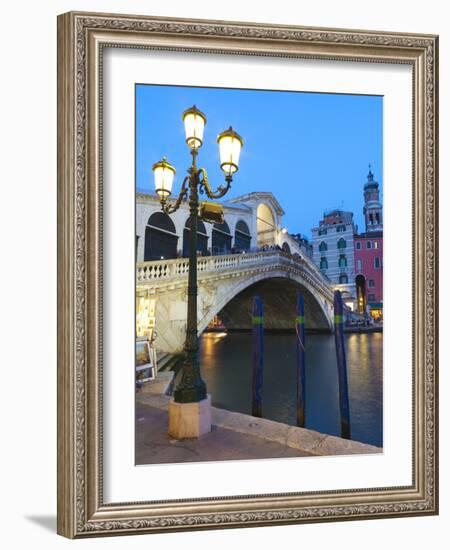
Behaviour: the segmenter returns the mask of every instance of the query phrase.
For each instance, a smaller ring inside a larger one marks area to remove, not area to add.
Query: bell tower
[[[369,171],[367,177],[367,181],[364,186],[364,207],[363,211],[365,218],[365,223],[366,233],[374,231],[383,231],[382,205],[379,196],[379,184],[374,179],[374,175],[371,170],[371,166],[369,163]]]

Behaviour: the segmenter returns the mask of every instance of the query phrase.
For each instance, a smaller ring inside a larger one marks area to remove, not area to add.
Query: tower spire
[[[367,181],[364,186],[364,207],[363,211],[365,219],[366,232],[378,231],[382,231],[383,227],[382,212],[382,205],[379,198],[379,185],[374,179],[374,175],[371,169],[371,165],[369,162],[369,171],[367,175]]]

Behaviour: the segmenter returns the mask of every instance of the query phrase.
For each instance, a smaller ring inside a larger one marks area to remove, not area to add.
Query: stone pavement
[[[170,397],[162,393],[160,385],[152,384],[143,391],[139,391],[136,396],[136,465],[151,464],[233,460],[248,460],[258,458],[298,457],[381,453],[382,449],[354,441],[350,441],[310,430],[212,407],[212,431],[198,439],[174,440],[167,435],[168,415],[167,410]]]
[[[214,461],[288,457],[311,456],[311,454],[276,442],[213,425],[211,432],[198,439],[187,439],[178,441],[169,437],[167,433],[168,422],[166,411],[137,401],[136,408],[136,465],[152,464]]]

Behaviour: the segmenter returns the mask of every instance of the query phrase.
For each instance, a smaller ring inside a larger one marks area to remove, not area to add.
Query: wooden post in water
[[[253,370],[252,393],[252,415],[256,417],[262,417],[262,396],[263,376],[264,342],[264,321],[263,304],[261,299],[259,296],[255,296],[253,300],[252,319],[252,335],[253,357]]]
[[[341,421],[341,437],[347,439],[351,438],[349,405],[348,384],[346,359],[343,328],[343,305],[341,292],[337,289],[334,293],[334,315],[335,337],[335,343],[337,363],[338,372],[339,394],[339,402]]]
[[[304,296],[298,292],[297,296],[296,317],[295,321],[296,335],[296,348],[297,352],[296,356],[297,362],[297,391],[296,400],[297,426],[301,427],[305,427],[305,328],[304,305]]]

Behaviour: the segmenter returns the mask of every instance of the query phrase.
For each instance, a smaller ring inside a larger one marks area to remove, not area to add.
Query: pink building
[[[375,180],[369,166],[368,180],[364,187],[364,194],[365,204],[364,209],[366,232],[354,236],[355,280],[356,292],[356,308],[358,312],[363,313],[368,312],[374,319],[378,320],[382,318],[383,308],[383,230],[382,207],[379,195],[379,185]]]

